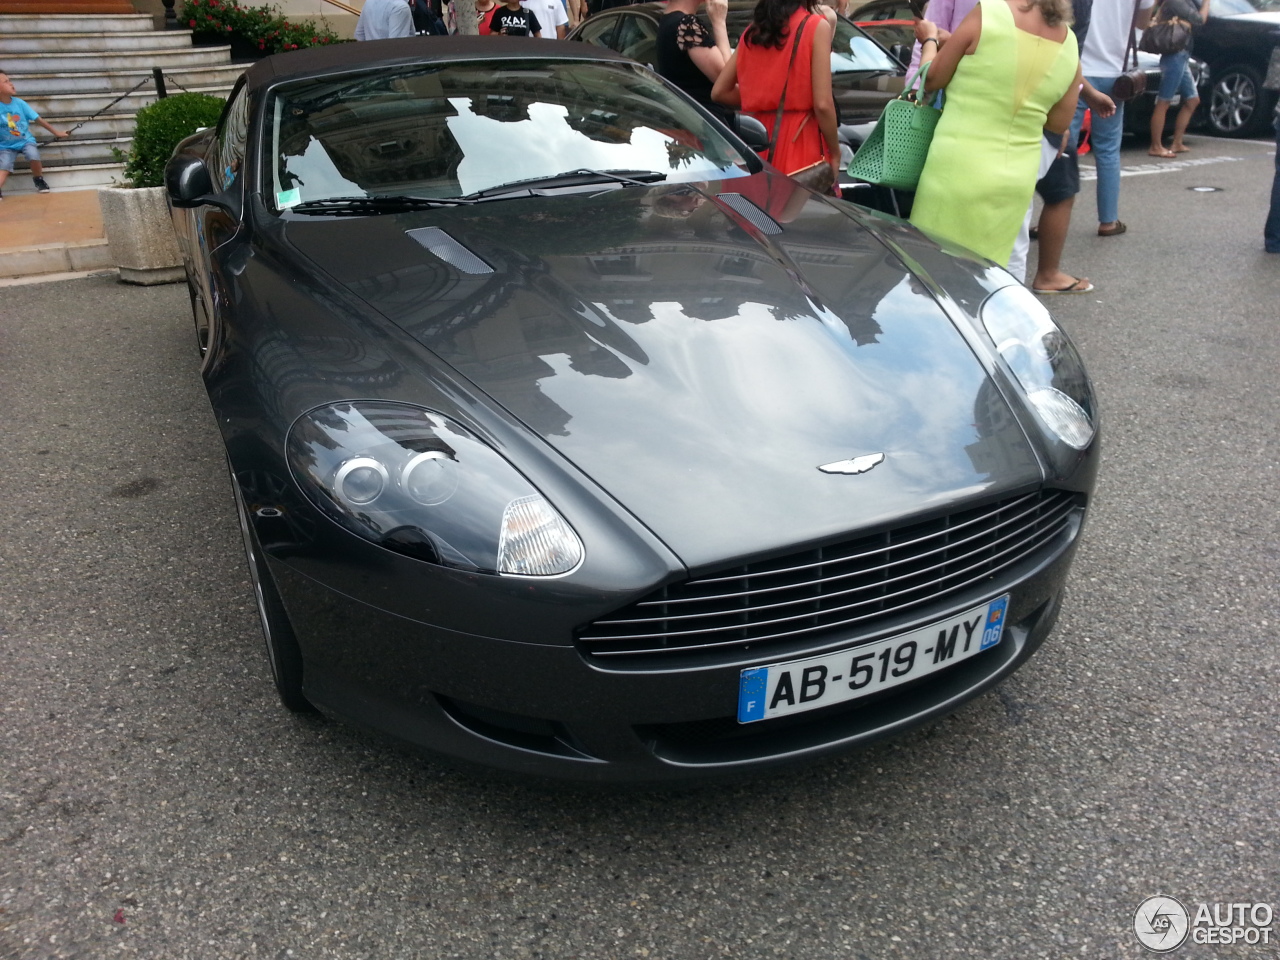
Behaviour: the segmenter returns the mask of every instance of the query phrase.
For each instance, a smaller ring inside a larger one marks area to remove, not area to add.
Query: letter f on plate
[[[865,473],[884,461],[885,453],[876,453],[821,465],[817,468],[822,472],[832,474],[846,474],[853,475]]]

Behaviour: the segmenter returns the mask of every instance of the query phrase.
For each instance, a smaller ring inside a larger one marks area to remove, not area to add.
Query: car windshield
[[[1211,16],[1223,17],[1244,14],[1252,14],[1258,12],[1280,12],[1280,0],[1211,0],[1210,12]]]
[[[748,175],[756,166],[692,106],[632,64],[509,60],[386,67],[287,83],[275,89],[268,104],[265,159],[268,188],[278,210],[332,198],[392,197],[445,198],[500,192],[503,185],[555,180],[563,173],[566,184],[594,183],[619,189],[633,183],[723,180]]]

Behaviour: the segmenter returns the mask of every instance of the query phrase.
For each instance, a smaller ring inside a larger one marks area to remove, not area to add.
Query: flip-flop
[[[1116,220],[1111,228],[1105,230],[1103,225],[1099,225],[1098,236],[1107,237],[1121,235],[1127,231],[1127,226],[1124,222]]]
[[[1085,278],[1075,278],[1072,283],[1064,287],[1050,289],[1032,288],[1032,292],[1038,295],[1058,295],[1081,294],[1092,292],[1095,288],[1093,284]]]

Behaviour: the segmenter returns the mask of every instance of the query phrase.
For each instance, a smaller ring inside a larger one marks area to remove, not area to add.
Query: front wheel
[[[1223,136],[1246,136],[1259,126],[1262,119],[1261,86],[1258,74],[1248,66],[1227,67],[1220,75],[1212,75],[1206,114],[1209,127],[1213,132]]]
[[[299,645],[254,531],[240,485],[228,461],[232,488],[257,608],[274,682],[281,701],[287,709],[298,713],[314,712],[314,708],[303,694],[303,661]]]

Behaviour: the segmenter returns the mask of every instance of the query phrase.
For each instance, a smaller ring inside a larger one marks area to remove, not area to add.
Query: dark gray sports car
[[[748,146],[641,65],[584,45],[501,38],[413,38],[294,52],[255,63],[234,91],[218,127],[183,141],[167,169],[167,186],[186,263],[207,391],[224,439],[276,686],[290,709],[317,708],[455,759],[532,775],[587,781],[671,782],[737,775],[848,749],[940,716],[1008,676],[1041,644],[1055,621],[1094,483],[1098,448],[1094,394],[1075,348],[1037,300],[1006,272],[960,248],[946,249],[903,222],[806,190],[763,164]]]

